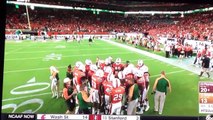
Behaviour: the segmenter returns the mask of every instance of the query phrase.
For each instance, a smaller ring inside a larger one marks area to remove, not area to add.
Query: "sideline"
[[[167,58],[151,53],[129,46],[119,43],[109,40],[101,39],[101,40],[117,46],[120,47],[131,50],[132,51],[136,52],[143,55],[147,56],[160,61],[166,63],[168,63],[169,64],[183,69],[194,73],[198,75],[200,74],[200,70],[202,69],[198,68],[197,68],[192,65],[194,63],[188,63],[189,60],[184,61],[184,60],[180,62],[178,59],[173,59]]]

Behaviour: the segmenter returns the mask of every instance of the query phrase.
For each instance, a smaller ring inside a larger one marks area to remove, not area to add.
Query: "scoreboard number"
[[[201,81],[199,83],[199,113],[209,114],[213,114],[213,82]]]
[[[201,98],[201,103],[207,103],[207,98]]]
[[[209,90],[206,88],[202,88],[204,87],[200,88],[201,93],[205,93]]]

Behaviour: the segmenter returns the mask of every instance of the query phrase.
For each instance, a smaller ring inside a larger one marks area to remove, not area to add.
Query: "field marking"
[[[93,51],[93,50],[115,50],[118,49],[118,48],[114,48],[113,46],[112,48],[96,48],[96,49],[87,48],[87,49],[71,49],[71,50],[57,50],[57,52],[64,52],[67,51],[67,52],[72,52],[72,51],[87,50],[87,51],[89,50],[89,51]],[[47,52],[52,52],[52,50],[51,51],[45,51],[45,50],[44,51],[34,51],[34,52],[17,52],[13,54],[22,54],[22,53],[47,53]],[[54,48],[54,49],[58,49],[58,48]],[[120,48],[119,48],[120,49]],[[11,53],[12,54],[12,53]]]
[[[24,49],[24,47],[23,47],[16,49],[12,49],[11,51],[5,52],[5,55],[10,54],[12,51],[12,53],[19,50]]]
[[[46,41],[48,42],[39,42],[35,41],[37,42],[32,41],[34,42],[30,42],[28,43],[24,42],[23,44],[19,44],[21,43],[17,44],[16,42],[8,42],[8,43],[7,45],[5,41],[6,46],[11,47],[15,46],[24,47],[29,44],[33,43],[33,46],[31,47],[39,47],[34,45],[37,45],[37,43],[41,45],[45,45],[45,43],[49,45],[48,46],[53,46],[58,45],[58,42]],[[70,43],[66,43],[62,41],[61,44],[64,45],[72,45],[72,47],[78,47],[75,45],[88,46],[89,45],[88,42],[81,42],[80,44],[76,42]],[[99,45],[105,45],[105,43],[99,42],[95,42],[92,44]],[[39,46],[42,47],[44,46]],[[50,47],[46,47],[48,48]]]
[[[5,99],[2,100],[3,102],[8,101],[21,99],[25,98],[34,97],[41,96],[45,95],[52,94],[51,92],[47,92],[45,93],[37,94],[25,96],[18,97]],[[166,73],[166,75],[177,73],[186,71],[184,70],[178,70],[180,71],[175,71]],[[155,77],[160,76],[160,72],[159,74],[149,76],[151,77],[149,78],[151,78]],[[50,97],[51,97],[51,96],[50,95]]]
[[[107,55],[111,55],[115,54],[113,55],[120,54],[131,54],[134,52],[120,52],[116,53],[105,53],[99,54],[101,53],[93,54],[84,54],[72,55],[62,56],[62,58],[71,57],[75,57],[78,56],[76,57],[81,56],[102,56]],[[6,61],[10,61],[25,60],[40,59],[46,58],[44,57],[35,57],[33,58],[22,58],[8,59],[3,60]]]
[[[43,70],[50,69],[46,67],[44,68],[40,68],[30,69],[20,70],[16,70],[6,71],[3,73],[8,73],[21,72],[32,71]],[[61,67],[56,67],[59,68],[66,68],[68,66],[59,66]]]
[[[16,72],[14,73],[20,72],[24,72],[28,71],[26,72],[31,71],[44,70],[50,69],[46,67],[44,68],[38,68],[32,69],[18,70],[4,71],[4,74],[9,73],[13,73]],[[143,59],[143,61],[150,60],[156,60],[154,59],[151,58],[147,59]],[[68,66],[59,66],[61,67],[56,67],[59,68],[65,68]],[[128,60],[131,62],[132,61],[136,61],[139,59],[135,60]]]
[[[177,73],[183,72],[187,70],[178,70],[180,71],[175,71],[166,73],[166,75]],[[150,78],[156,77],[159,76],[160,78],[160,73],[156,75],[151,75]]]
[[[8,101],[22,99],[24,98],[35,97],[44,95],[53,94],[50,92],[46,93],[44,93],[31,95],[18,97],[14,98],[10,98],[2,100],[3,102]]]
[[[191,73],[188,75],[195,75],[197,74]]]
[[[6,52],[5,51],[5,55],[7,55],[11,53],[12,52],[12,53],[20,50],[28,47],[31,47],[33,45],[30,45],[22,47],[15,49],[11,50],[13,51]]]

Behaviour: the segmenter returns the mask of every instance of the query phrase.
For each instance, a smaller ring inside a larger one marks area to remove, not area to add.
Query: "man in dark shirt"
[[[204,72],[206,72],[208,76],[209,79],[210,77],[209,71],[210,63],[210,58],[206,55],[204,55],[204,58],[202,62],[202,68],[201,72],[199,76],[201,77],[202,76]]]

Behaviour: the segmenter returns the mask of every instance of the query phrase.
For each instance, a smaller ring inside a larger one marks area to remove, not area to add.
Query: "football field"
[[[191,72],[152,58],[108,43],[103,41],[97,40],[90,46],[87,41],[82,41],[80,44],[76,42],[54,41],[40,42],[26,41],[19,42],[11,41],[5,41],[4,71],[2,110],[3,113],[12,113],[10,112],[19,113],[27,112],[40,113],[57,113],[64,114],[66,111],[66,105],[63,98],[55,99],[57,98],[51,98],[50,82],[49,78],[50,74],[49,68],[52,64],[59,69],[60,85],[61,92],[63,88],[63,82],[62,82],[66,75],[66,68],[70,63],[73,67],[76,61],[80,61],[84,62],[88,58],[95,62],[97,56],[101,59],[111,56],[114,60],[118,57],[122,58],[122,62],[128,60],[135,65],[138,59],[142,59],[149,68],[149,71],[151,75],[150,82],[150,88],[149,95],[150,107],[149,111],[145,112],[144,115],[158,115],[153,112],[154,108],[153,95],[150,93],[155,80],[160,74],[162,70],[166,71],[167,76],[171,83],[172,87],[172,92],[167,94],[167,96],[164,108],[163,115],[170,116],[198,116],[198,84],[199,80],[198,75]]]

